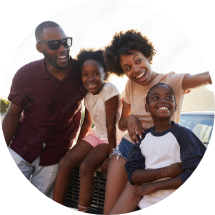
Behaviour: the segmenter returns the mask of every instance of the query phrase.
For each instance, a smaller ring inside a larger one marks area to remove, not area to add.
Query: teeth
[[[95,86],[95,84],[89,84],[90,88],[91,87]]]
[[[136,77],[137,79],[142,77],[145,73],[144,71],[143,73]]]
[[[168,108],[166,107],[159,107],[158,109],[164,110],[168,110]]]
[[[65,56],[60,56],[57,58],[61,58],[62,59],[67,57]]]

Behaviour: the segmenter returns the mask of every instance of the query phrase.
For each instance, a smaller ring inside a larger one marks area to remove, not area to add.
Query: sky
[[[124,31],[131,29],[136,29],[147,36],[153,43],[157,51],[152,64],[152,69],[157,72],[162,73],[167,73],[174,70],[177,73],[186,73],[195,74],[209,70],[203,58],[196,45],[180,28],[170,20],[158,13],[153,14],[153,10],[145,7],[138,7],[134,4],[116,0],[105,1],[93,2],[88,1],[84,4],[80,4],[70,7],[47,18],[58,23],[64,30],[67,36],[73,37],[73,45],[71,48],[71,56],[74,58],[80,50],[82,48],[93,48],[97,49],[106,46],[112,39],[115,32]],[[10,90],[11,83],[14,75],[20,67],[30,62],[43,58],[43,55],[36,50],[35,45],[36,43],[34,33],[35,26],[31,26],[27,35],[24,35],[15,53],[12,57],[6,71],[0,74],[0,80],[2,80],[2,90],[0,96],[6,100]],[[115,77],[110,80],[119,88],[121,93],[124,89],[127,78],[119,79]],[[208,86],[208,90],[213,90],[212,86]],[[20,25],[20,31],[23,29]]]

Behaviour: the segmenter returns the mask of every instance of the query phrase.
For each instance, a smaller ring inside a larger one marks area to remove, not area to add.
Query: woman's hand
[[[103,173],[107,173],[108,165],[110,158],[109,157],[105,159],[101,167],[101,172]]]
[[[139,197],[143,197],[144,195],[148,195],[155,192],[156,191],[157,191],[156,187],[154,183],[149,183],[151,184],[144,184],[139,186],[135,189],[132,197],[138,196]]]
[[[144,133],[144,128],[143,130],[142,124],[139,119],[139,118],[132,114],[128,116],[125,120],[127,120],[127,125],[128,133],[132,141],[133,142],[137,141],[135,142],[139,143],[137,136],[137,134],[138,134],[141,140],[142,136],[142,133]]]

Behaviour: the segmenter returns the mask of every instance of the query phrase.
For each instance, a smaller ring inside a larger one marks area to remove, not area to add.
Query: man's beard
[[[64,67],[57,66],[59,65],[44,51],[43,53],[45,58],[48,63],[49,63],[54,67],[60,70],[64,70],[68,68],[69,66],[69,55],[67,55],[67,60],[68,62],[66,66]]]

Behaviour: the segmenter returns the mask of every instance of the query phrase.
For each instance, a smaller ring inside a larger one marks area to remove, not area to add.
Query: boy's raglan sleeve
[[[190,177],[193,172],[197,167],[201,160],[206,150],[206,148],[202,142],[200,140],[191,130],[183,127],[180,133],[180,137],[179,135],[178,140],[180,147],[180,155],[182,163],[182,167],[184,171],[185,172],[181,174],[180,177],[183,183]]]
[[[129,182],[133,185],[131,181],[131,177],[134,171],[138,169],[145,169],[145,157],[142,155],[141,150],[138,144],[135,144],[132,149],[130,153],[129,157],[125,165],[126,170],[128,177]]]

